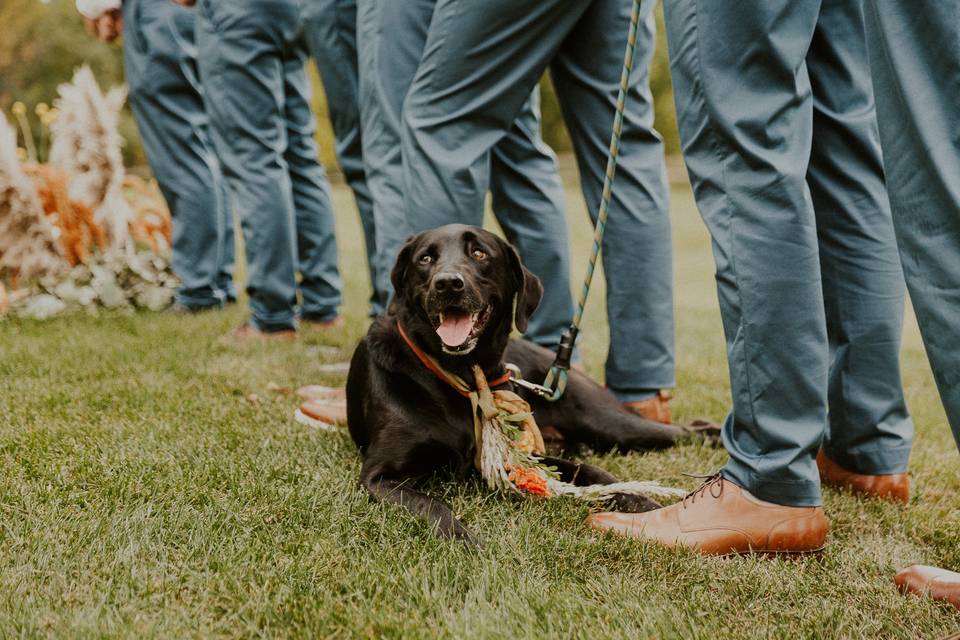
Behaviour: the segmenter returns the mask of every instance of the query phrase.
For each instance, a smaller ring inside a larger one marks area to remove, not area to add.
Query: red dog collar
[[[418,347],[406,333],[398,318],[397,323],[398,331],[405,342],[425,367],[441,380],[450,386],[461,395],[468,398],[470,394],[452,385],[447,378],[448,376],[432,358]],[[513,374],[507,370],[503,375],[493,380],[488,381],[489,387],[492,388],[505,384],[511,380]]]

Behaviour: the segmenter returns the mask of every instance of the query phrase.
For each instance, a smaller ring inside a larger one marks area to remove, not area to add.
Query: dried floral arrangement
[[[169,255],[171,234],[171,218],[155,185],[125,173],[120,149],[123,141],[118,131],[118,115],[127,94],[121,87],[102,93],[89,67],[78,68],[71,82],[60,86],[53,108],[41,103],[34,111],[50,134],[49,161],[41,164],[23,103],[16,103],[12,110],[22,132],[24,147],[17,147],[17,132],[0,113],[0,312],[43,319],[75,307],[93,312],[100,308],[161,309],[171,304],[177,283],[170,267]]]

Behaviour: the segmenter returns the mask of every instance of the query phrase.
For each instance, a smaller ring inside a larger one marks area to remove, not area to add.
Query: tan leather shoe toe
[[[660,390],[653,396],[644,400],[632,402],[627,402],[623,404],[624,408],[648,420],[665,424],[671,424],[671,412],[668,404],[672,396],[668,390]]]
[[[908,505],[910,497],[909,477],[907,473],[880,475],[870,475],[853,473],[841,467],[830,459],[821,448],[816,459],[822,483],[832,487],[848,489],[854,493],[865,497],[885,499]]]
[[[294,415],[296,421],[307,426],[328,431],[339,431],[337,425],[345,425],[347,421],[345,400],[308,400],[301,404]]]
[[[960,573],[953,572],[948,570],[926,565],[914,565],[899,572],[895,577],[895,582],[901,592],[930,597],[935,600],[944,601],[960,609]]]
[[[779,554],[798,554],[818,551],[824,548],[828,527],[822,507],[794,507],[778,505],[760,500],[717,473],[699,488],[674,505],[641,514],[601,513],[590,515],[588,522],[592,528],[657,543],[668,548],[691,548],[704,555],[724,555],[750,553]]]
[[[330,399],[343,400],[346,398],[346,394],[345,387],[329,387],[321,385],[307,385],[297,389],[295,393],[306,400],[332,400]]]

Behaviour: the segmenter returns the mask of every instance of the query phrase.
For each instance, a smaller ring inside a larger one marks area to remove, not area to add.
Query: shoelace
[[[682,500],[684,510],[687,506],[687,500],[689,499],[691,504],[695,503],[696,499],[704,497],[708,489],[712,498],[718,499],[722,495],[725,480],[719,472],[711,475],[701,475],[684,473],[683,475],[704,481],[702,485],[685,496]]]

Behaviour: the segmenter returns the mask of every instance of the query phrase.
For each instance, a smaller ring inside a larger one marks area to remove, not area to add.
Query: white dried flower
[[[33,183],[25,174],[17,156],[16,133],[4,116],[0,113],[0,278],[9,276],[28,281],[45,276],[58,274],[68,268],[60,245],[55,241],[54,228],[45,216]]]
[[[89,66],[82,66],[75,72],[72,81],[58,87],[59,98],[53,101],[59,115],[50,125],[52,139],[50,163],[66,171],[70,178],[69,197],[94,209],[94,220],[107,230],[112,249],[130,251],[133,245],[128,226],[133,213],[122,193],[124,170],[121,151],[123,140],[118,131],[119,113],[126,98],[126,88],[116,86],[104,96]]]

